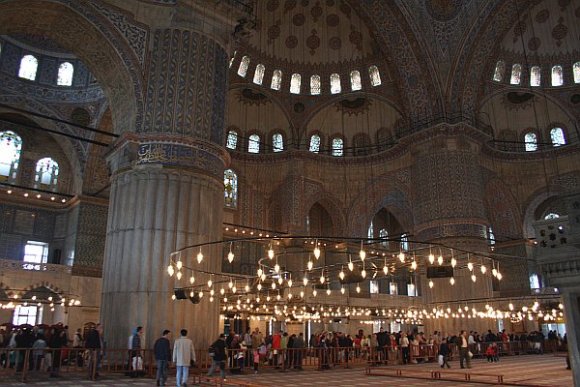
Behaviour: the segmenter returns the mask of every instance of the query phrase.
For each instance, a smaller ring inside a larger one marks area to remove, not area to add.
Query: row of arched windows
[[[556,65],[551,68],[551,86],[562,86],[564,83],[564,71],[562,65]],[[522,77],[523,65],[516,63],[514,63],[511,68],[511,74],[508,82],[513,85],[521,85]],[[529,79],[530,85],[534,87],[541,86],[542,79],[541,78],[542,73],[540,66],[532,66],[530,69],[530,75]],[[496,82],[501,82],[504,80],[506,71],[506,65],[503,60],[499,60],[496,64],[492,80]],[[572,69],[574,83],[580,83],[580,61],[573,64]]]
[[[15,180],[17,176],[23,143],[21,138],[14,131],[4,131],[0,133],[0,180]],[[36,162],[35,175],[35,188],[50,189],[55,189],[58,183],[59,171],[59,166],[56,161],[49,157],[45,157]]]
[[[39,63],[38,59],[33,55],[28,55],[22,56],[18,72],[18,77],[29,80],[35,81],[36,79]],[[73,83],[74,67],[70,62],[62,62],[59,66],[56,82],[57,86],[72,86]]]
[[[554,147],[558,147],[567,144],[566,137],[563,129],[559,127],[554,127],[549,131],[551,144]],[[530,131],[524,134],[525,151],[529,152],[538,151],[538,137],[537,133],[533,131]]]
[[[302,75],[298,73],[292,73],[290,80],[290,93],[295,94],[301,94],[303,88]],[[310,82],[309,87],[310,95],[320,95],[322,92],[322,81],[320,75],[315,74],[310,76]],[[337,94],[342,92],[341,76],[337,73],[332,73],[329,78],[329,90],[331,94]],[[362,83],[361,72],[353,69],[350,73],[350,87],[351,91],[355,91],[362,90]],[[378,86],[382,83],[378,67],[373,65],[368,68],[369,81],[372,86]],[[277,68],[273,73],[270,84],[270,88],[277,91],[281,89],[283,72]],[[259,85],[263,84],[265,72],[265,66],[261,64],[256,65],[253,77],[253,83]],[[250,62],[250,56],[243,56],[238,67],[237,74],[242,77],[246,77],[248,73]]]

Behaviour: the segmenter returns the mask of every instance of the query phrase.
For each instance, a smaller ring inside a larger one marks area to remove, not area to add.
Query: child
[[[488,346],[485,355],[486,353],[487,361],[490,362],[496,362],[498,361],[497,352],[497,345],[496,343],[492,343],[492,344]]]
[[[255,349],[253,352],[253,357],[254,373],[257,374],[260,361],[260,353],[258,349]]]

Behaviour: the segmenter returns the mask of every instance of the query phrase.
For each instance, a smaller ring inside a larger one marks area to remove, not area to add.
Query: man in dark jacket
[[[225,379],[225,363],[227,359],[226,348],[225,335],[220,333],[220,336],[211,346],[209,350],[210,356],[212,359],[212,364],[208,372],[209,377],[213,376],[213,372],[219,367],[221,376],[224,381]]]
[[[97,326],[91,328],[87,334],[85,340],[85,347],[89,352],[89,374],[91,379],[98,377],[98,370],[101,357],[102,345],[101,330],[102,328],[100,324],[95,325]]]
[[[169,338],[171,333],[169,330],[164,330],[161,337],[157,339],[154,345],[154,353],[157,365],[157,373],[156,378],[157,382],[157,386],[165,386],[167,378],[167,374],[168,364],[171,359],[171,349],[170,342]]]

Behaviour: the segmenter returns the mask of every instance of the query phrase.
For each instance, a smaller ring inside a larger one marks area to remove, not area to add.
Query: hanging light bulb
[[[343,287],[341,287],[341,291],[340,289],[341,294],[345,294],[345,288]]]
[[[271,301],[271,298],[268,294],[266,300],[267,302]]]
[[[455,284],[455,280],[454,277],[451,277],[450,280],[450,284],[453,285]]]
[[[190,278],[190,284],[194,284],[195,280],[195,276],[194,278],[193,274]]]
[[[267,278],[265,273],[263,273],[261,277],[260,276],[261,281],[265,281],[266,279]]]
[[[279,277],[278,280],[279,285],[282,285],[283,283],[283,278],[281,277]]]
[[[510,302],[508,306],[508,309],[511,311],[515,310],[514,309],[514,305]]]
[[[257,288],[258,291],[261,291],[262,287],[262,284],[260,283],[258,283]]]
[[[503,278],[502,274],[498,271],[497,278],[499,280],[501,280]]]
[[[273,290],[276,289],[276,284],[277,283],[273,282],[271,283],[271,287]]]
[[[167,267],[167,271],[170,277],[172,277],[174,275],[175,271],[172,265],[170,265]]]
[[[498,272],[496,268],[494,267],[492,270],[492,275],[495,277],[497,277]]]
[[[292,279],[291,278],[286,282],[288,282],[288,286],[291,287],[292,287],[293,283]]]
[[[357,293],[360,293],[361,291],[360,285],[357,283],[356,290]]]
[[[398,256],[399,259],[401,263],[404,263],[405,261],[405,256],[404,252],[401,251]]]
[[[203,260],[204,256],[202,252],[201,247],[200,248],[200,249],[198,253],[196,258],[197,258],[198,265],[199,263],[200,265]]]
[[[354,266],[353,262],[349,260],[348,267],[349,271],[353,272],[352,271],[354,270]]]
[[[232,280],[230,278],[229,284],[228,282],[228,286],[231,290],[233,288],[234,284]]]
[[[233,262],[234,258],[234,253],[230,250],[227,256],[228,262],[231,263]]]
[[[274,258],[275,254],[274,249],[273,251],[272,246],[270,243],[269,249],[267,253],[268,255],[268,257],[271,261]]]
[[[385,261],[385,263],[383,267],[383,271],[385,275],[388,275],[389,270],[387,265]]]
[[[482,274],[486,274],[487,270],[487,267],[485,265],[481,265],[480,269]]]
[[[314,289],[312,294],[314,298],[315,297],[317,296],[317,291],[318,290]]]
[[[194,293],[195,294],[193,290],[190,292],[190,297],[194,297]]]
[[[414,259],[411,264],[411,268],[412,270],[416,270],[417,268],[417,263]]]
[[[363,279],[367,277],[366,276],[367,274],[365,269],[363,268],[361,272],[361,276]]]
[[[210,294],[212,297],[215,293],[215,290],[213,289],[210,290]]]
[[[280,267],[278,263],[276,263],[274,267],[274,269],[275,273],[279,273],[280,271]]]
[[[262,276],[263,272],[262,267],[260,266],[257,271],[257,276],[260,277]]]
[[[471,276],[471,280],[474,282],[476,282],[476,278],[477,279],[475,275],[476,274],[472,274]]]
[[[331,295],[331,289],[329,288],[327,288],[327,292],[326,290],[327,295]]]
[[[292,293],[288,293],[288,296],[287,296],[290,301],[293,297]]]
[[[225,294],[225,289],[223,288],[220,289],[220,294],[223,295]]]
[[[180,260],[178,260],[176,264],[177,269],[180,270],[182,269],[183,265],[182,261]]]
[[[433,288],[434,284],[432,280],[430,280],[428,284],[429,288]]]
[[[361,241],[361,247],[359,252],[359,256],[362,262],[363,261],[364,261],[366,257],[366,253],[364,249],[363,248],[363,241]]]
[[[429,254],[428,259],[430,264],[434,264],[435,258],[436,257],[432,254]]]
[[[178,271],[176,275],[177,280],[180,280],[182,277],[182,272],[180,271]]]
[[[316,245],[313,251],[315,258],[317,261],[320,257],[321,253],[321,251],[318,245],[318,242],[316,242]]]
[[[237,292],[237,287],[234,285],[231,289],[234,294]]]
[[[208,287],[211,288],[213,284],[213,280],[212,282],[211,277],[207,282]]]
[[[439,255],[437,259],[438,265],[440,266],[442,265],[444,260],[442,256],[443,255]]]
[[[200,299],[203,298],[204,293],[202,292],[204,291],[199,291],[198,295]]]
[[[307,286],[308,282],[308,279],[305,275],[303,278],[303,285],[306,286]]]
[[[339,277],[341,281],[344,280],[345,276],[345,274],[342,267],[341,266],[341,271],[339,273]]]
[[[472,262],[468,262],[468,267],[469,271],[473,271],[474,266]]]
[[[322,273],[319,280],[321,284],[324,284],[325,280],[325,278],[323,274]]]
[[[451,261],[451,266],[454,267],[456,266],[457,262],[458,261],[454,258],[452,258]]]
[[[307,264],[307,266],[308,270],[312,270],[313,266],[313,262],[309,260]]]

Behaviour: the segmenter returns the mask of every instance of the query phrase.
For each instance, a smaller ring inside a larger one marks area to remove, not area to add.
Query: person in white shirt
[[[459,337],[460,355],[460,367],[463,368],[468,367],[466,368],[471,368],[471,362],[470,364],[471,359],[469,355],[469,348],[468,343],[467,332],[464,330],[462,330]]]
[[[189,367],[196,362],[195,350],[191,339],[186,337],[188,333],[186,329],[181,329],[181,337],[175,340],[173,351],[173,362],[175,363],[177,371],[176,376],[176,386],[179,387],[186,386],[189,374]]]

